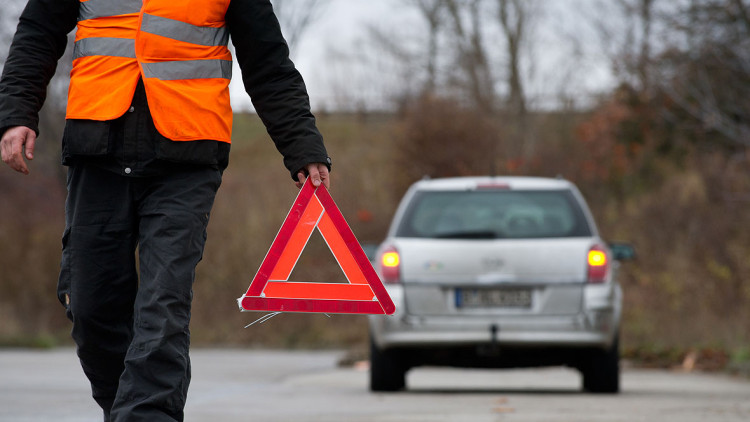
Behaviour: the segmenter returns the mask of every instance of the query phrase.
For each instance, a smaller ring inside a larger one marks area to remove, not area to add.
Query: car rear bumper
[[[396,312],[389,316],[369,316],[370,332],[375,343],[380,349],[399,348],[420,348],[466,346],[489,344],[504,346],[560,348],[608,348],[613,342],[620,324],[622,292],[618,284],[586,286],[583,308],[574,314],[531,315],[527,314],[481,315],[476,314],[428,315],[415,315],[408,313],[404,298],[404,290],[398,285],[387,286],[389,293],[396,304]]]
[[[382,349],[406,347],[428,347],[491,344],[514,346],[567,347],[608,347],[613,340],[617,328],[614,314],[611,310],[601,309],[596,311],[584,312],[571,316],[550,316],[518,319],[510,318],[491,318],[421,317],[405,315],[386,317],[371,317],[370,326],[374,341]]]

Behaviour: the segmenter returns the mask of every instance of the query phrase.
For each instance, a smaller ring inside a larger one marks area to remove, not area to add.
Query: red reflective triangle
[[[308,178],[301,190],[259,269],[244,296],[237,300],[242,311],[345,313],[350,314],[394,314],[395,307],[387,292],[346,221],[324,186],[314,187]],[[290,275],[315,228],[319,230],[337,261],[349,283],[299,282],[287,281]]]

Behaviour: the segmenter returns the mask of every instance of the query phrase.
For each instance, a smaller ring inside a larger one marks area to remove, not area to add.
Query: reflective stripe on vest
[[[167,138],[179,141],[202,139],[213,139],[225,142],[231,142],[232,112],[229,97],[228,85],[232,75],[232,56],[227,47],[229,34],[224,21],[230,0],[181,1],[175,0],[80,0],[78,23],[66,117],[72,119],[110,120],[121,116],[129,106],[139,78],[143,78],[151,112],[157,130]]]
[[[202,27],[175,20],[147,14],[144,13],[140,30],[153,34],[189,43],[207,46],[227,46],[229,35],[226,27]]]
[[[227,60],[191,60],[189,61],[171,61],[152,63],[142,63],[143,73],[145,78],[156,78],[164,81],[190,79],[205,79],[218,78],[231,79],[232,69],[232,62]]]
[[[107,0],[88,0],[80,3],[79,16],[78,21],[104,17],[108,17],[122,15],[132,13],[139,13],[142,6],[142,0],[121,0],[117,1]]]
[[[189,43],[207,46],[227,46],[229,34],[225,27],[200,27],[187,23],[152,15],[144,14],[141,26],[142,31]],[[220,78],[231,79],[232,71],[232,63],[225,60],[184,60],[153,63],[143,63],[144,77],[168,80],[213,78]],[[123,38],[93,37],[79,40],[74,45],[73,59],[88,56],[107,56],[135,58],[135,40]],[[107,17],[110,15],[102,15],[103,11],[89,7],[86,16]],[[112,5],[111,1],[99,0],[89,0],[81,4],[94,2],[106,5]],[[114,7],[102,7],[108,11],[118,9]],[[118,10],[125,11],[124,7]]]
[[[135,58],[135,40],[122,38],[94,37],[82,39],[74,43],[73,59],[89,56],[107,56],[131,58]]]

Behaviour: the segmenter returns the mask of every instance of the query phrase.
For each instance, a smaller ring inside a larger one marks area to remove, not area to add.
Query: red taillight
[[[400,280],[400,256],[397,250],[392,247],[390,247],[383,250],[380,257],[381,274],[383,278],[383,283],[398,283]]]
[[[587,259],[588,271],[588,283],[602,283],[606,281],[608,271],[609,263],[608,257],[605,249],[598,245],[593,247],[589,250]]]

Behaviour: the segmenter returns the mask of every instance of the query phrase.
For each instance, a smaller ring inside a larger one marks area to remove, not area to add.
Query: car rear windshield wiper
[[[465,231],[461,232],[453,232],[439,233],[434,235],[433,238],[448,239],[495,239],[499,237],[496,232],[490,231]]]

